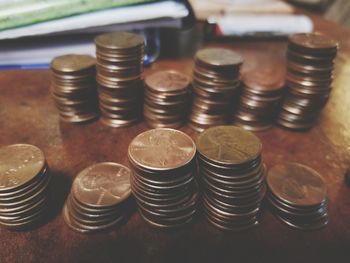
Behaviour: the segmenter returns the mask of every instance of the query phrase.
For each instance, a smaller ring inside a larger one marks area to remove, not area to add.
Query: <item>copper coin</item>
[[[337,49],[338,45],[336,41],[326,36],[319,33],[301,33],[299,34],[295,34],[293,35],[289,38],[289,42],[296,46],[304,48],[304,49],[313,51],[314,50],[318,51],[321,50],[328,50],[332,51],[336,49]]]
[[[202,49],[197,52],[195,58],[199,61],[206,65],[214,66],[218,67],[223,66],[223,67],[230,66],[240,66],[243,62],[243,60],[241,56],[237,53],[233,51],[228,49],[218,48],[204,48],[206,49]]]
[[[151,89],[157,92],[168,92],[181,91],[187,88],[190,84],[190,78],[186,75],[180,72],[173,70],[166,70],[162,71],[159,71],[145,78],[145,84]]]
[[[130,180],[131,172],[128,168],[120,164],[108,162],[104,163],[97,163],[85,169],[78,174],[73,183],[72,190],[76,199],[83,203],[93,207],[99,207],[114,206],[119,204],[130,196],[131,192]]]
[[[5,192],[12,191],[19,188],[24,186],[29,183],[37,176],[38,176],[43,169],[46,164],[44,154],[40,149],[35,146],[26,144],[14,144],[0,148],[0,192]]]
[[[95,42],[98,48],[99,47],[115,50],[135,48],[138,47],[143,46],[144,42],[144,41],[143,37],[137,34],[125,32],[115,32],[113,33],[109,33],[103,34],[95,38]]]
[[[191,162],[195,155],[196,151],[196,146],[191,138],[183,132],[172,129],[160,128],[158,129],[153,129],[139,134],[130,144],[128,150],[128,155],[132,162],[143,168],[154,170],[169,170],[178,168],[186,165]]]
[[[286,163],[277,165],[269,169],[267,176],[268,187],[273,194],[288,204],[295,206],[314,206],[323,202],[326,198],[327,189],[324,181],[318,173],[309,167],[296,163]]]
[[[65,55],[54,58],[52,62],[51,63],[51,68],[56,71],[58,72],[62,72],[66,73],[79,71],[88,69],[94,67],[96,62],[94,58],[88,55],[67,54],[69,55]]]
[[[217,126],[206,130],[197,137],[196,143],[199,153],[207,159],[217,163],[233,165],[234,164],[241,164],[246,163],[255,159],[260,155],[262,147],[260,140],[253,134],[238,127],[232,126]]]

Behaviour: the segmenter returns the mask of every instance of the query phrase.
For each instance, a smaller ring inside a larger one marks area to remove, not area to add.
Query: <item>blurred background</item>
[[[95,54],[94,38],[100,33],[115,31],[131,31],[144,35],[146,43],[145,65],[151,64],[160,56],[178,57],[183,56],[191,56],[201,42],[229,38],[275,38],[286,37],[290,34],[313,31],[313,24],[312,17],[317,14],[346,27],[350,27],[350,0],[292,0],[288,1],[274,0],[121,0],[0,0],[0,69],[19,68],[48,68],[49,64],[53,57],[63,54],[74,53]]]

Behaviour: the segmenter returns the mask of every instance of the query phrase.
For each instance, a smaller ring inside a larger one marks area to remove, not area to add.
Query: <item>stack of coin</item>
[[[287,163],[283,164],[279,164],[269,169],[267,177],[268,193],[268,199],[275,214],[280,220],[291,227],[303,230],[309,230],[318,229],[325,226],[328,222],[326,187],[325,183],[320,175],[312,169],[306,166],[296,163]]]
[[[240,84],[239,78],[240,72],[240,67],[243,61],[240,55],[228,49],[214,48],[208,48],[197,51],[195,58],[195,65],[193,71],[193,80],[192,84],[193,94],[192,108],[189,120],[189,125],[194,129],[198,131],[202,131],[207,128],[212,126],[229,123],[232,112],[238,97],[234,95],[238,93]]]
[[[172,128],[177,128],[184,124],[188,111],[189,101],[190,81],[189,77],[182,73],[174,70],[166,70],[162,71],[159,71],[145,78],[144,103],[144,107],[143,111],[145,120],[148,125],[153,128],[159,128],[163,127]]]
[[[98,106],[96,86],[95,76],[96,72],[95,67],[95,60],[93,57],[86,55],[77,55],[72,54],[55,57],[51,63],[52,81],[51,89],[53,98],[62,120],[68,122],[73,122],[75,123],[89,121],[98,117]]]
[[[133,170],[132,187],[133,194],[136,199],[141,216],[151,225],[160,228],[173,228],[182,226],[191,222],[195,216],[198,196],[198,188],[194,178],[195,158],[196,148],[192,139],[187,135],[178,130],[163,128],[158,128],[141,133],[129,144],[128,154],[129,160]]]
[[[131,194],[130,182],[131,172],[127,167],[116,163],[106,162],[95,164],[85,169],[78,174],[73,183],[72,188],[63,210],[63,216],[66,223],[71,229],[81,233],[94,233],[110,229],[118,224],[125,218],[126,211],[125,202]]]
[[[225,230],[243,230],[257,225],[261,202],[266,192],[265,177],[265,167],[261,158],[261,153],[262,145],[259,139],[250,132],[238,127],[232,126],[218,126],[207,129],[198,136],[196,141],[197,149],[197,158],[203,193],[203,207],[207,218],[210,223],[220,229]]]
[[[323,35],[315,33],[297,34],[290,37],[287,54],[288,58],[287,65],[287,75],[286,82],[288,89],[288,93],[282,106],[278,119],[278,123],[282,126],[292,129],[307,129],[312,127],[328,99],[330,94],[333,75],[334,61],[337,51],[337,43],[333,40]]]
[[[43,218],[48,204],[50,175],[48,172],[48,167],[43,152],[35,146],[24,144],[15,144],[0,148],[0,224],[8,228],[17,230],[27,228],[36,224]]]
[[[269,128],[274,122],[280,106],[281,99],[283,95],[284,87],[284,75],[282,71],[270,66],[263,66],[259,65],[259,67],[253,67],[248,71],[244,73],[242,71],[242,79],[243,83],[239,106],[234,117],[235,121],[235,125],[251,131],[257,131]]]
[[[101,115],[101,121],[105,124],[112,127],[123,127],[128,126],[140,120],[142,113],[142,104],[143,86],[141,76],[143,69],[144,47],[144,38],[136,34],[124,32],[117,32],[115,33],[109,33],[98,36],[95,40],[96,45],[97,69],[97,82],[99,87],[98,91],[99,95],[99,104]]]

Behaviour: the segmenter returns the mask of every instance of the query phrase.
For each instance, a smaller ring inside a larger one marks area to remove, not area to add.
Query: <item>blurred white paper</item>
[[[275,14],[271,15],[237,15],[215,16],[209,18],[208,21],[211,24],[216,24],[220,33],[224,36],[236,36],[259,35],[283,36],[298,33],[305,33],[312,32],[313,28],[313,24],[311,19],[304,15],[280,15]]]

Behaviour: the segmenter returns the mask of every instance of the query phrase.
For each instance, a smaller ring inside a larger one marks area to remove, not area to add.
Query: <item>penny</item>
[[[180,131],[171,129],[159,128],[161,129],[153,129],[142,133],[133,139],[129,146],[128,151],[129,158],[138,165],[147,169],[158,170],[169,170],[178,168],[187,164],[194,158],[196,150],[196,146],[189,136]]]
[[[92,68],[95,66],[95,59],[92,57],[88,55],[69,54],[67,55],[59,56],[53,59],[51,63],[51,68],[56,71],[59,72],[66,72],[68,73],[75,72]]]
[[[217,126],[206,130],[197,137],[196,142],[199,154],[207,159],[212,160],[217,163],[228,165],[233,164],[245,163],[255,159],[261,154],[262,145],[259,139],[251,133],[235,126]]]
[[[112,33],[109,33],[103,34],[97,37],[96,36],[95,42],[98,48],[99,47],[115,50],[121,50],[140,47],[143,47],[144,41],[143,37],[133,33],[123,32],[116,32]]]
[[[44,154],[40,149],[35,146],[26,144],[15,144],[0,148],[0,224],[10,229],[20,230],[24,228],[29,227],[38,222],[44,215],[43,211],[48,203],[50,176]]]
[[[99,105],[101,113],[101,122],[106,125],[112,127],[126,127],[135,123],[141,119],[142,115],[142,109],[140,106],[140,101],[143,91],[141,76],[143,70],[144,42],[143,37],[136,34],[124,32],[116,32],[114,33],[106,33],[95,38],[97,63],[96,67],[97,71],[96,80],[99,85]],[[128,114],[133,111],[136,114]],[[107,112],[115,112],[111,114]]]
[[[289,42],[294,45],[310,50],[314,51],[315,50],[319,51],[320,50],[330,50],[332,51],[338,47],[338,46],[337,42],[330,38],[326,36],[319,33],[299,33],[301,34],[296,34],[292,35],[289,39]]]
[[[202,49],[198,51],[195,58],[202,63],[206,65],[219,66],[238,66],[242,64],[243,60],[241,56],[237,53],[228,49],[218,48],[205,48],[207,49]]]
[[[45,158],[43,153],[40,149],[35,146],[26,144],[15,144],[0,148],[0,191],[3,192],[8,191],[12,191],[21,187],[27,184],[37,176],[43,170],[45,163]]]
[[[293,112],[296,116],[290,114],[286,114],[284,110],[280,112],[277,118],[277,123],[286,128],[297,130],[307,129],[311,128],[316,121],[327,100],[330,95],[332,87],[334,63],[333,61],[336,56],[338,46],[337,42],[324,35],[316,33],[309,33],[307,34],[297,34],[290,37],[289,42],[287,56],[287,69],[286,82],[287,90],[282,107],[285,110],[289,106],[290,101],[303,101],[302,105],[320,105],[319,107],[310,109],[306,111]],[[312,115],[312,119],[308,117]],[[307,123],[304,119],[308,119]],[[305,121],[300,121],[302,119]]]
[[[269,188],[272,192],[275,195],[285,202],[297,206],[312,206],[321,203],[326,197],[326,186],[321,176],[314,170],[306,166],[296,163],[286,163],[277,165],[269,169],[267,176],[267,181]]]
[[[98,163],[87,168],[78,174],[73,183],[72,192],[73,190],[75,196],[80,202],[94,207],[107,206],[113,206],[120,203],[130,196],[131,193],[130,182],[131,171],[126,167],[116,163]]]

